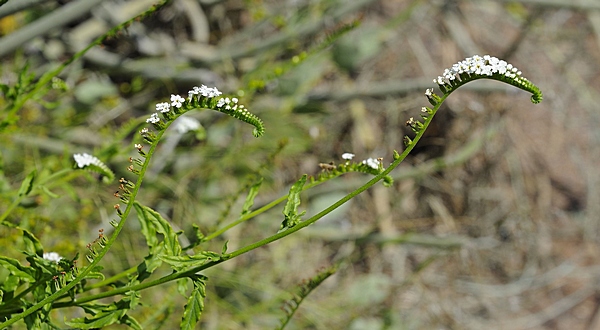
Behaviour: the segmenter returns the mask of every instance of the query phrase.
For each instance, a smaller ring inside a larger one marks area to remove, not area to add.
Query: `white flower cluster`
[[[77,164],[78,168],[83,168],[90,165],[96,165],[102,167],[103,163],[97,158],[94,156],[85,153],[81,154],[74,154],[73,157]]]
[[[230,98],[226,97],[218,100],[216,106],[220,108],[224,108],[226,110],[236,110],[240,109],[240,111],[245,107],[242,105],[238,105],[238,99],[236,98]]]
[[[158,114],[154,113],[152,114],[151,114],[150,118],[149,118],[145,121],[148,123],[156,123],[160,122],[160,118],[159,118]]]
[[[345,153],[341,155],[342,159],[347,160],[352,160],[355,156],[355,154],[351,153]]]
[[[201,87],[194,86],[188,93],[189,101],[191,101],[194,95],[202,96],[207,98],[211,98],[216,97],[222,94],[216,87],[208,87],[204,85],[199,86]],[[179,95],[172,94],[170,100],[172,102],[162,102],[156,104],[156,111],[162,113],[166,113],[170,112],[172,107],[179,109],[183,106],[185,99]],[[155,124],[161,121],[159,116],[157,113],[153,113],[145,122]],[[236,104],[238,100],[234,98],[235,102]],[[232,100],[226,99],[230,102]]]
[[[517,68],[503,60],[487,55],[482,56],[476,55],[466,58],[466,59],[455,64],[449,69],[445,69],[442,76],[438,76],[436,79],[432,80],[439,85],[450,84],[455,80],[459,79],[459,75],[466,73],[472,75],[480,75],[491,76],[494,74],[500,74],[512,79],[516,79],[521,76],[521,72]]]
[[[43,259],[51,261],[58,263],[62,258],[58,253],[54,252],[50,252],[46,253],[43,253]]]
[[[208,87],[204,85],[201,85],[201,87],[197,87],[197,86],[193,87],[193,89],[188,92],[188,96],[190,100],[194,95],[198,95],[203,96],[209,98],[211,98],[222,95],[222,91],[221,93],[216,87]]]
[[[380,161],[377,159],[372,158],[368,158],[368,159],[362,161],[363,164],[365,164],[374,169],[379,169]]]
[[[169,112],[170,111],[170,107],[171,105],[167,102],[163,102],[161,103],[157,103],[156,106],[156,111],[163,113]]]

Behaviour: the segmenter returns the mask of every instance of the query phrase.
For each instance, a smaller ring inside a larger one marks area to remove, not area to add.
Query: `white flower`
[[[489,55],[485,55],[482,57],[478,55],[474,55],[455,64],[454,63],[450,69],[445,69],[442,75],[435,79],[433,81],[439,85],[443,85],[458,78],[458,75],[465,73],[473,75],[478,75],[491,76],[497,73],[515,79],[521,75],[521,72],[510,64],[505,61]],[[426,93],[427,97],[431,94]]]
[[[204,85],[199,86],[201,87],[194,86],[193,89],[188,92],[188,95],[190,98],[194,95],[199,95],[204,97],[211,98],[218,96],[222,94],[216,87],[211,88]]]
[[[170,110],[170,105],[168,102],[164,102],[162,103],[157,103],[156,106],[156,111],[163,113],[169,112]]]
[[[43,259],[51,261],[58,263],[62,258],[58,253],[54,252],[50,252],[46,253],[43,253]]]
[[[85,167],[93,164],[96,165],[102,164],[102,163],[99,159],[94,156],[85,153],[81,154],[74,154],[73,157],[76,162],[78,167],[80,168],[84,168]]]
[[[147,128],[142,128],[142,131],[141,129],[140,134],[145,134],[149,133],[149,129]]]
[[[179,95],[173,95],[172,93],[171,98],[171,106],[173,106],[177,108],[181,108],[182,104],[182,102],[185,102],[185,99]]]
[[[181,134],[183,134],[189,131],[195,131],[201,127],[199,126],[201,126],[199,121],[193,118],[187,116],[183,116],[179,118],[174,122],[175,130]]]
[[[379,160],[371,158],[369,158],[367,159],[362,161],[362,163],[367,165],[372,168],[378,170],[379,168],[379,164],[380,164]]]
[[[151,114],[150,118],[149,118],[145,121],[148,123],[156,123],[160,122],[160,117],[159,119],[158,114],[154,113],[152,114]]]
[[[354,154],[350,153],[345,153],[341,155],[342,159],[348,160],[352,160],[355,156]]]

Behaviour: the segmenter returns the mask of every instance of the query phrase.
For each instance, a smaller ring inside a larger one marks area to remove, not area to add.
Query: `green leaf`
[[[105,278],[104,274],[101,271],[104,267],[97,265],[85,276],[85,279],[97,279],[104,280]]]
[[[38,186],[42,192],[46,194],[48,196],[55,199],[60,197],[61,196],[51,191],[45,186]]]
[[[301,221],[301,217],[307,212],[305,211],[299,214],[298,213],[298,208],[301,202],[300,195],[302,191],[307,179],[307,175],[303,175],[303,177],[294,184],[290,189],[288,196],[287,202],[284,208],[283,213],[285,218],[280,227],[279,233],[280,232],[293,227],[297,225]]]
[[[89,304],[80,306],[88,313],[92,315],[92,317],[75,318],[69,321],[65,320],[65,324],[75,328],[84,329],[101,328],[116,323],[130,324],[137,329],[141,329],[141,327],[136,320],[126,315],[127,311],[133,309],[137,304],[139,295],[136,291],[130,295],[126,296],[122,300],[114,302],[108,305],[96,304]]]
[[[298,291],[293,298],[285,302],[284,306],[282,308],[286,313],[285,317],[282,321],[280,327],[276,329],[283,330],[289,322],[306,297],[326,279],[337,271],[337,264],[321,271],[315,276],[311,278],[308,281],[304,280]]]
[[[22,281],[27,282],[35,282],[35,271],[33,268],[21,265],[18,260],[10,258],[4,256],[0,256],[0,267],[4,268],[9,271],[11,275],[13,275],[18,278]],[[4,286],[4,283],[1,284]]]
[[[152,251],[158,244],[158,239],[156,235],[156,231],[155,227],[153,223],[144,213],[143,207],[137,203],[135,203],[134,206],[138,215],[138,219],[141,227],[141,232],[144,237],[145,238],[150,251]]]
[[[206,296],[206,286],[205,281],[207,280],[206,276],[198,275],[191,278],[194,284],[194,288],[189,298],[185,307],[182,319],[180,326],[181,329],[189,329],[193,330],[198,322],[203,311],[204,307],[204,299]]]
[[[246,198],[244,205],[243,205],[241,214],[244,215],[251,212],[250,211],[250,210],[254,203],[254,201],[258,193],[258,191],[263,181],[263,180],[262,176],[260,179],[253,184],[250,188],[250,190]]]
[[[44,256],[43,255],[43,248],[40,242],[32,233],[25,229],[21,228],[23,232],[23,236],[25,244],[25,250],[27,253],[34,254],[40,257]]]
[[[203,251],[195,255],[173,256],[163,255],[159,256],[161,260],[169,264],[174,270],[179,271],[186,271],[203,265],[207,263],[212,261],[216,261],[220,259],[220,255],[217,253],[209,251]]]
[[[177,291],[184,297],[188,297],[187,293],[188,287],[188,278],[181,278],[177,280]]]
[[[182,250],[178,240],[178,235],[167,221],[156,211],[146,206],[141,205],[136,200],[134,206],[138,215],[141,219],[147,223],[147,226],[152,226],[156,231],[164,236],[165,249],[162,251],[171,256],[178,256]]]
[[[97,314],[90,318],[76,318],[69,321],[65,320],[65,324],[71,327],[82,329],[86,329],[101,328],[115,323],[124,316],[125,310],[116,310],[118,311],[105,312],[101,312]]]
[[[33,171],[29,173],[22,183],[20,188],[18,192],[18,196],[22,197],[26,196],[30,193],[33,188],[33,184],[38,171],[34,170]]]
[[[228,241],[226,241],[223,246],[222,248],[221,255],[225,255],[227,251],[228,245]]]
[[[132,329],[141,330],[143,329],[142,325],[134,318],[128,315],[124,315],[119,321],[119,323],[127,325]]]
[[[144,257],[144,261],[139,264],[137,268],[137,276],[132,279],[132,280],[136,279],[142,281],[148,278],[153,272],[155,270],[162,264],[162,260],[158,256],[166,253],[162,252],[165,251],[164,245],[164,241],[157,246],[153,248],[149,255]]]

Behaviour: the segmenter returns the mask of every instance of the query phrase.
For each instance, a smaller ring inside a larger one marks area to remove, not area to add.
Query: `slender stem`
[[[123,228],[127,218],[131,211],[136,197],[142,184],[143,178],[149,166],[149,162],[157,147],[159,141],[168,127],[173,122],[168,122],[163,130],[159,131],[156,137],[156,142],[151,145],[150,149],[147,153],[144,163],[138,174],[138,179],[129,197],[129,201],[120,218],[121,219],[114,231],[106,243],[105,248],[101,249],[90,264],[82,270],[76,278],[65,286],[36,304],[27,309],[22,313],[13,317],[4,323],[0,324],[0,328],[6,327],[31,314],[43,306],[60,298],[66,294],[90,273],[102,259],[116,240],[119,234]]]
[[[242,216],[237,220],[227,225],[213,233],[205,237],[204,241],[208,241],[213,239],[219,236],[228,230],[238,225],[239,224],[257,216],[269,210],[287,199],[288,195],[287,194],[249,213]],[[316,186],[326,181],[317,181],[305,185],[302,190],[304,191]],[[339,175],[344,174],[343,172]]]
[[[141,290],[182,278],[188,277],[201,271],[219,264],[227,260],[238,256],[273,242],[292,234],[314,223],[321,218],[380,181],[401,163],[414,148],[417,143],[421,139],[437,111],[441,105],[450,93],[447,93],[442,96],[432,112],[425,121],[422,128],[417,134],[413,140],[399,156],[391,163],[389,167],[366,183],[338,201],[317,214],[293,227],[239,249],[229,254],[223,256],[221,259],[209,262],[203,265],[185,271],[173,273],[158,279],[135,285],[120,288],[85,297],[78,298],[76,302],[71,302],[57,303],[52,306],[56,308],[72,306],[112,296],[124,294],[128,292]],[[263,207],[271,207],[279,202],[279,198]],[[257,212],[263,208],[249,214]]]

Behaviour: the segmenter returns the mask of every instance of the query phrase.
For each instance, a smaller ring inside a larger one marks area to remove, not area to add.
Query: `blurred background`
[[[244,197],[236,198],[253,173],[266,178],[255,205],[259,207],[283,195],[302,174],[319,175],[319,163],[341,162],[344,151],[356,154],[355,160],[380,157],[391,163],[393,150],[402,151],[406,120],[428,104],[422,93],[442,71],[468,56],[490,54],[512,63],[544,92],[544,102],[534,106],[527,93],[499,82],[479,80],[450,95],[414,152],[393,174],[393,187],[377,185],[318,222],[296,234],[208,270],[206,307],[200,329],[273,329],[284,315],[281,307],[303,281],[338,261],[343,265],[305,300],[287,329],[600,329],[599,217],[600,213],[600,107],[597,98],[600,84],[600,2],[557,0],[488,1],[484,0],[411,1],[407,0],[173,0],[168,6],[124,30],[67,67],[60,76],[69,88],[53,90],[19,110],[20,120],[0,133],[2,164],[2,202],[8,205],[23,178],[34,168],[51,173],[73,165],[72,153],[94,153],[121,177],[131,178],[127,159],[134,155],[133,138],[157,102],[168,101],[170,94],[184,94],[195,85],[205,84],[239,96],[242,102],[265,121],[266,135],[255,140],[250,126],[212,111],[185,114],[202,122],[202,130],[180,134],[171,131],[156,156],[138,199],[161,212],[177,229],[186,230],[181,241],[193,240],[192,223],[207,234],[237,219]],[[12,1],[0,8],[0,78],[3,84],[15,85],[25,64],[37,76],[60,64],[114,26],[148,9],[156,0]],[[9,220],[31,230],[48,250],[72,257],[97,237],[99,228],[110,232],[117,183],[105,184],[89,173],[50,189],[58,196],[41,195],[26,201]],[[185,301],[173,283],[141,292],[144,304],[130,313],[149,329],[170,328],[179,323]],[[276,233],[282,220],[281,206],[225,233],[202,247],[218,251],[227,239],[231,251]],[[136,219],[130,219],[116,246],[102,263],[107,277],[137,265],[147,253]],[[370,179],[362,174],[350,174],[304,193],[302,209],[313,215]],[[21,259],[19,232],[0,228],[0,246],[7,255]],[[355,20],[361,24],[324,49],[315,51],[327,36]],[[56,310],[57,319],[83,316],[79,309]],[[170,273],[165,266],[157,274]]]

